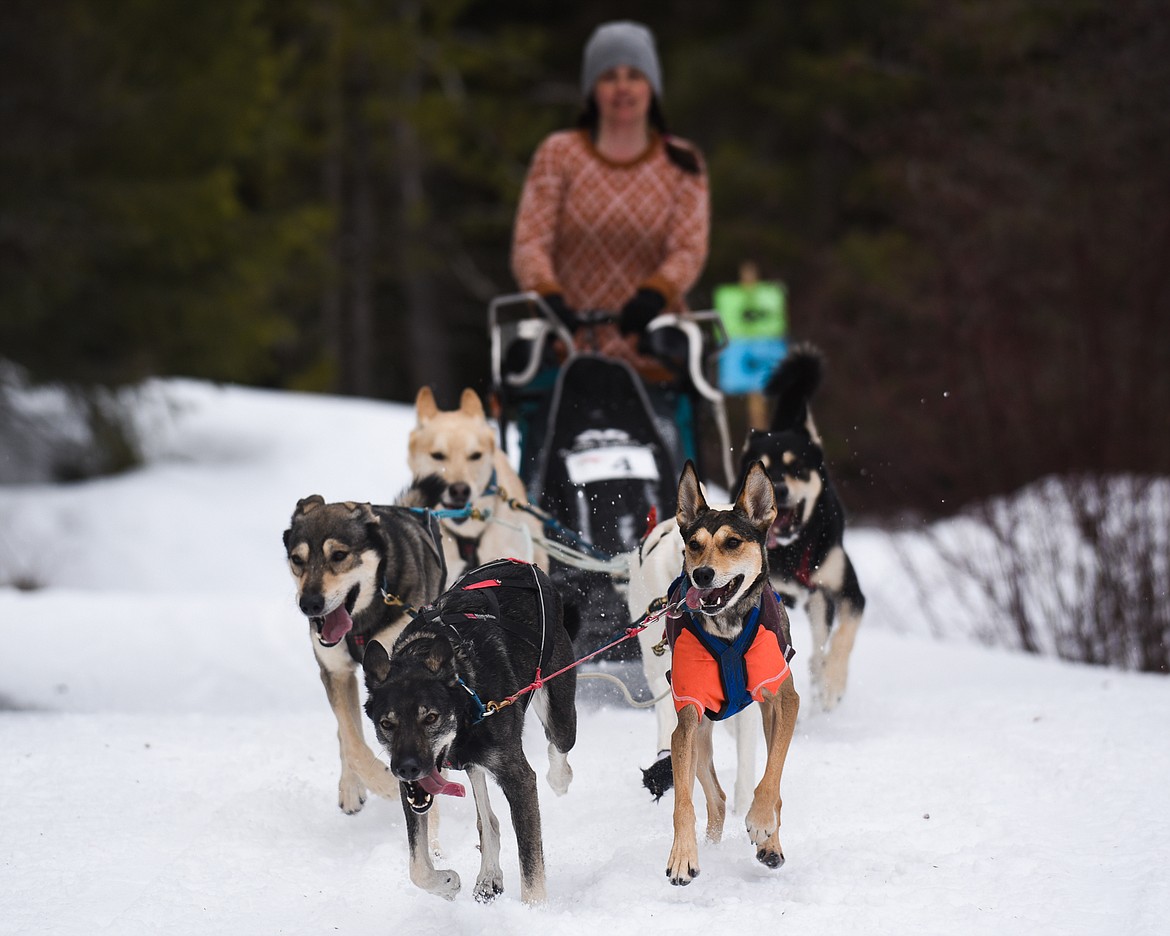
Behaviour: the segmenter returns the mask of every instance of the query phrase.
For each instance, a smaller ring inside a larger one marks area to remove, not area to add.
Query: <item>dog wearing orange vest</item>
[[[762,462],[750,465],[732,509],[713,509],[705,501],[693,463],[688,462],[680,479],[676,520],[683,543],[683,573],[671,589],[670,600],[686,605],[666,628],[672,651],[671,689],[678,723],[670,739],[674,792],[673,837],[666,873],[673,885],[688,885],[699,873],[692,786],[697,777],[706,798],[708,841],[721,840],[726,812],[726,797],[714,772],[712,724],[755,702],[760,704],[767,751],[765,768],[746,816],[746,828],[759,862],[776,869],[785,861],[779,837],[781,806],[780,785],[785,760],[794,732],[800,702],[788,664],[792,654],[788,617],[769,585],[767,537],[778,512],[774,489]]]
[[[803,606],[811,626],[811,640],[806,648],[813,705],[830,712],[844,696],[851,653],[865,606],[865,598],[844,545],[846,513],[828,471],[828,465],[810,405],[826,370],[822,353],[809,344],[795,345],[769,381],[767,393],[775,401],[770,430],[750,432],[742,456],[741,479],[754,462],[761,461],[772,482],[778,512],[767,535],[768,563],[772,586],[788,608]],[[628,610],[634,621],[658,604],[677,572],[683,545],[676,519],[671,517],[650,530],[636,551],[629,554]],[[658,626],[639,633],[644,674],[656,701],[657,760],[643,772],[643,785],[658,799],[673,785],[669,746],[676,720],[666,677],[672,663]],[[735,738],[737,765],[734,792],[734,810],[742,813],[754,794],[755,756],[760,720],[757,712],[747,711],[724,722]]]

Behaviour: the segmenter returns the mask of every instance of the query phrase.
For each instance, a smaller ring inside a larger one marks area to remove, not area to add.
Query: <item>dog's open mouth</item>
[[[793,506],[779,508],[776,519],[769,530],[767,541],[768,548],[774,548],[791,542],[799,535],[801,528],[801,519],[803,515],[804,502],[802,501]]]
[[[433,804],[433,795],[429,793],[417,782],[408,782],[404,784],[407,804],[414,813],[421,815],[429,811]]]
[[[464,787],[461,783],[445,780],[436,766],[430,774],[417,780],[405,783],[407,803],[415,814],[422,814],[426,812],[432,807],[436,795],[449,795],[457,797],[463,797],[467,794]]]
[[[701,589],[692,584],[686,594],[686,604],[689,610],[700,611],[705,614],[715,614],[724,608],[730,600],[738,591],[745,578],[741,573],[724,585],[716,588]]]
[[[360,590],[360,585],[355,585],[340,605],[332,611],[325,615],[311,618],[318,631],[318,640],[324,647],[332,647],[341,641],[349,633],[353,626],[351,612]]]

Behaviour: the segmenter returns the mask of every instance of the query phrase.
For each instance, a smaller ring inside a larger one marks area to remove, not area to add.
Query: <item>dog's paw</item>
[[[433,869],[426,874],[418,877],[415,882],[419,887],[436,896],[453,901],[461,889],[461,881],[459,875],[452,869]]]
[[[348,815],[353,815],[361,810],[367,798],[367,788],[352,774],[343,774],[339,783],[339,808]]]
[[[687,846],[681,846],[676,842],[669,856],[666,874],[673,886],[686,886],[698,876],[700,872],[697,855],[697,850],[693,845]]]
[[[548,747],[549,768],[546,778],[550,786],[557,795],[562,796],[567,792],[573,778],[573,770],[567,759],[567,754],[558,750],[554,744],[550,743]]]
[[[521,899],[524,904],[528,906],[538,906],[547,904],[547,895],[546,888],[543,882],[533,882],[526,887],[522,887]]]
[[[378,760],[374,767],[365,778],[366,784],[370,791],[381,797],[394,800],[398,800],[401,794],[399,782],[388,768]]]
[[[708,818],[705,835],[708,842],[714,844],[721,843],[724,826],[725,813],[715,815]]]
[[[843,699],[846,689],[848,660],[842,661],[833,655],[831,650],[822,655],[819,666],[812,665],[812,680],[813,696],[817,710],[827,713],[832,712]]]
[[[763,848],[776,834],[779,826],[778,813],[775,803],[761,803],[758,798],[753,803],[747,814],[745,824],[751,843]]]
[[[783,853],[777,848],[772,848],[770,845],[757,849],[756,857],[759,862],[772,869],[778,869],[784,864],[785,860]]]
[[[834,710],[843,698],[845,691],[845,679],[833,668],[827,666],[817,689],[817,702],[821,711],[830,712]]]
[[[480,903],[490,903],[504,891],[502,873],[492,876],[482,877],[477,880],[474,891],[474,899]]]

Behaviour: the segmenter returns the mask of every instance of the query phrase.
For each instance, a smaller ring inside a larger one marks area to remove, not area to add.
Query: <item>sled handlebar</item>
[[[535,378],[541,364],[540,349],[551,334],[560,338],[570,359],[576,355],[572,333],[538,293],[530,291],[499,296],[490,301],[488,311],[493,387],[503,390],[525,386]],[[685,368],[695,389],[711,405],[720,437],[723,468],[729,490],[735,485],[730,459],[730,436],[722,393],[707,380],[704,373],[704,364],[709,354],[726,346],[727,335],[718,311],[709,311],[660,314],[646,326],[646,336],[651,336],[661,328],[675,328],[685,336],[687,343]],[[523,311],[519,320],[509,319],[510,335],[533,341],[534,349],[519,372],[504,373],[505,327],[500,311],[510,306],[519,308]],[[582,310],[577,314],[588,326],[618,321],[619,315],[611,310]]]
[[[562,341],[569,360],[577,354],[572,330],[560,319],[539,293],[531,291],[498,296],[490,301],[488,311],[492,374],[495,385],[523,386],[532,380],[540,362],[534,354],[522,372],[504,374],[503,357],[506,350],[501,310],[507,307],[518,307],[524,310],[519,322],[510,326],[520,332],[521,336],[539,341],[550,332]],[[646,325],[645,334],[649,337],[662,328],[675,328],[685,336],[688,346],[684,368],[701,396],[713,402],[721,398],[721,394],[705,379],[703,363],[709,354],[726,346],[727,336],[718,312],[712,310],[680,313],[661,313]],[[621,314],[607,309],[584,309],[576,313],[583,326],[590,327],[618,322]],[[664,363],[671,367],[671,362],[664,357]],[[535,317],[530,313],[534,310],[540,314]]]
[[[510,307],[521,307],[527,313],[534,308],[540,313],[538,318],[527,317],[538,324],[538,330],[550,331],[560,338],[571,355],[573,346],[572,334],[539,293],[530,291],[494,297],[489,303],[488,314],[492,378],[494,387],[503,387],[505,382],[513,386],[522,386],[534,378],[540,364],[539,355],[532,355],[527,365],[521,373],[505,375],[503,366],[504,346],[501,310]],[[538,335],[526,336],[522,337],[538,338]]]

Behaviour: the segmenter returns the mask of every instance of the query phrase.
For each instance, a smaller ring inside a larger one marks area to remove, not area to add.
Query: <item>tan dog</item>
[[[478,395],[471,388],[463,389],[459,410],[440,411],[430,387],[422,387],[416,397],[417,424],[409,438],[408,463],[416,486],[429,493],[429,507],[455,511],[470,506],[488,518],[443,518],[442,539],[449,581],[454,581],[468,568],[499,558],[516,558],[535,563],[547,572],[548,559],[538,540],[542,525],[537,518],[506,503],[510,497],[525,503],[527,490],[499,447]]]
[[[670,757],[671,737],[677,723],[676,709],[670,694],[669,676],[672,660],[669,648],[663,646],[664,627],[660,623],[641,631],[638,636],[643,672],[652,696],[658,700],[654,705],[657,729],[656,759],[649,769],[642,770],[642,784],[659,800],[673,784],[672,762]],[[653,602],[666,595],[671,584],[679,575],[684,546],[675,517],[670,517],[651,529],[636,551],[629,553],[629,579],[627,603],[631,621],[637,621],[650,610]],[[761,729],[760,713],[754,706],[721,722],[735,740],[736,760],[733,807],[738,814],[745,814],[753,797],[756,780],[756,752]],[[731,510],[731,504],[721,508]]]
[[[707,800],[707,839],[716,843],[721,837],[727,807],[713,765],[712,723],[756,700],[760,704],[767,750],[766,765],[745,820],[759,862],[776,869],[785,861],[779,838],[781,804],[780,783],[800,704],[787,662],[790,637],[787,616],[768,586],[767,534],[778,514],[773,486],[760,461],[750,466],[732,510],[710,508],[705,501],[693,464],[688,462],[680,481],[676,519],[684,546],[682,592],[671,599],[685,596],[688,612],[672,622],[672,691],[679,719],[670,743],[675,793],[674,838],[666,872],[672,884],[687,885],[699,872],[692,794],[697,775]],[[732,684],[705,647],[726,648],[728,644],[742,651],[742,683]]]

